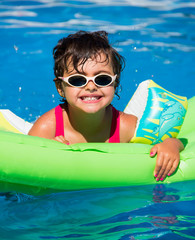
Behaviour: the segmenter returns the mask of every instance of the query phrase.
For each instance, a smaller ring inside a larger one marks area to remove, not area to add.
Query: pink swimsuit
[[[119,111],[112,107],[112,111],[113,115],[111,129],[109,141],[109,143],[120,143],[120,136],[119,132],[120,124],[120,118]],[[64,136],[64,128],[63,115],[63,111],[61,106],[59,105],[55,108],[56,126],[56,132],[55,136],[60,136],[60,135]]]

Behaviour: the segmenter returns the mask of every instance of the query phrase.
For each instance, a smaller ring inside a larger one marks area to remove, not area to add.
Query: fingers
[[[163,181],[164,179],[167,175],[170,169],[171,167],[172,169],[172,162],[169,157],[170,156],[164,156],[163,154],[159,154],[158,158],[157,156],[156,166],[154,172],[154,176],[155,176],[157,181]]]
[[[170,176],[175,172],[179,164],[180,159],[178,158],[177,157],[176,161],[173,162],[172,168],[168,171],[167,175]]]
[[[164,157],[162,153],[159,153],[157,156],[156,165],[154,171],[154,177],[156,177],[157,182],[160,178],[161,180],[161,177],[165,170],[165,166],[166,166],[168,160],[164,159]]]
[[[154,145],[150,151],[150,156],[153,157],[157,154],[156,165],[154,171],[154,176],[158,182],[160,180],[162,181],[168,176],[169,176],[174,173],[178,166],[180,159],[180,153],[179,155],[180,149],[180,145],[177,144],[177,140],[176,142],[175,139],[170,139],[167,141],[165,140],[164,142]]]
[[[156,166],[155,165],[154,175],[157,181],[162,181],[168,176],[172,175],[175,171],[176,170],[179,163],[179,157],[176,157],[172,158],[167,154],[163,154],[159,153],[157,157]]]
[[[157,147],[155,146],[151,148],[150,152],[150,156],[153,157],[156,155],[157,151]]]
[[[54,140],[62,143],[65,144],[69,145],[69,141],[68,141],[64,138],[65,137],[61,135],[59,136],[58,136],[52,139]]]

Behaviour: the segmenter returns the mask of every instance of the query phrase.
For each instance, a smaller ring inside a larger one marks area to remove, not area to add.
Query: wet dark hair
[[[58,44],[54,47],[53,52],[53,56],[55,61],[54,68],[54,73],[58,82],[58,77],[62,77],[65,71],[68,72],[69,70],[69,64],[71,63],[76,71],[79,73],[82,73],[78,70],[78,66],[82,66],[81,70],[88,59],[96,59],[101,53],[105,54],[106,58],[104,61],[107,62],[111,61],[111,66],[112,64],[114,74],[117,74],[116,84],[115,89],[116,89],[115,93],[117,96],[117,88],[120,82],[120,76],[121,72],[124,68],[125,62],[124,58],[109,44],[108,37],[108,33],[104,31],[91,32],[81,31],[77,32],[59,40]]]

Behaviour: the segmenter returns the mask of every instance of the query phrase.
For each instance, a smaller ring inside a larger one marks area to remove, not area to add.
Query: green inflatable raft
[[[149,156],[151,145],[138,143],[116,143],[111,144],[107,143],[83,143],[70,145],[66,145],[50,140],[29,136],[22,134],[5,131],[0,131],[0,192],[13,191],[22,192],[34,195],[44,194],[61,191],[67,191],[88,189],[114,187],[124,187],[126,186],[156,184],[153,174],[156,159]],[[181,129],[178,136],[186,144],[185,150],[181,152],[181,159],[180,164],[176,172],[171,176],[166,178],[162,183],[167,183],[195,180],[195,97],[188,100],[188,109]]]

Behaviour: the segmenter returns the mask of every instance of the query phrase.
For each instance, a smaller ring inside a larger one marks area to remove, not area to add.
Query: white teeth
[[[83,97],[83,100],[86,101],[93,101],[98,100],[98,97]]]

